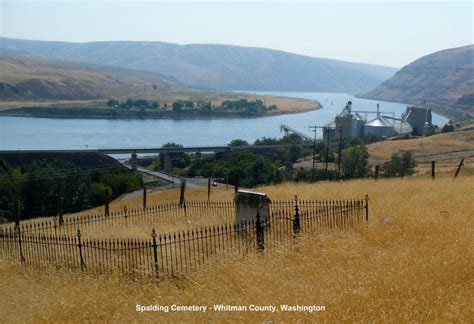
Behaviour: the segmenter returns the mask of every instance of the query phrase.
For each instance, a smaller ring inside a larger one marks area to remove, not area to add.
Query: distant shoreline
[[[145,113],[136,110],[131,111],[108,108],[97,108],[47,107],[24,107],[0,110],[0,116],[11,117],[55,118],[60,119],[96,119],[139,120],[162,119],[228,119],[251,118],[256,118],[278,116],[282,115],[303,113],[320,109],[323,107],[319,102],[315,102],[314,108],[295,111],[287,110],[261,114],[235,113],[228,112],[226,113],[214,113],[207,115],[200,113],[177,113],[166,111],[167,112],[145,111]]]

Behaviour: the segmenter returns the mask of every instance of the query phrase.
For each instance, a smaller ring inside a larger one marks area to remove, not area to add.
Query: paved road
[[[181,178],[173,176],[163,172],[156,171],[152,171],[146,168],[137,165],[137,171],[138,171],[143,173],[169,182],[169,188],[177,187],[181,187]],[[186,188],[201,187],[207,187],[208,183],[208,178],[186,178],[186,183],[187,181]],[[131,169],[131,165],[125,161],[119,160],[120,163],[129,169]],[[217,185],[222,185],[221,183]]]

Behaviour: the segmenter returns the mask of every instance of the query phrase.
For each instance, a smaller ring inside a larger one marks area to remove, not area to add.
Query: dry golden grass
[[[375,143],[368,146],[370,156],[375,159],[386,159],[390,158],[392,154],[411,150],[415,157],[437,154],[441,154],[455,151],[468,150],[474,150],[474,130],[462,131],[440,134],[422,138],[406,140],[386,141]]]
[[[418,178],[379,180],[360,180],[340,183],[288,184],[258,188],[274,199],[287,199],[297,193],[302,199],[323,198],[330,199],[360,197],[367,193],[370,197],[370,226],[360,233],[344,233],[318,238],[302,240],[299,250],[267,252],[262,257],[250,256],[246,259],[227,259],[224,263],[207,268],[176,281],[150,282],[146,281],[127,282],[117,278],[91,277],[73,273],[53,271],[39,272],[23,268],[18,265],[0,262],[0,290],[4,297],[0,305],[0,317],[4,323],[31,322],[124,322],[133,321],[156,322],[162,321],[177,322],[249,322],[258,323],[269,320],[293,323],[297,321],[352,322],[457,322],[472,323],[474,319],[472,307],[474,274],[473,223],[474,209],[472,177],[465,176],[455,180],[444,178],[434,181]],[[135,304],[188,305],[196,304],[211,306],[219,303],[238,305],[278,305],[282,304],[325,305],[326,311],[319,313],[259,313],[255,312],[157,313],[136,313]]]

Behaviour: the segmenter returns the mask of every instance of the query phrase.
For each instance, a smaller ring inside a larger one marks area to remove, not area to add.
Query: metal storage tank
[[[379,117],[377,117],[366,123],[364,127],[364,134],[367,135],[372,134],[378,136],[385,137],[389,137],[394,135],[395,133],[394,127],[391,125],[386,121]]]
[[[366,123],[366,118],[365,118],[358,113],[355,113],[354,117],[355,121],[355,131],[353,135],[355,137],[359,137],[363,136],[364,132],[364,126]]]
[[[342,137],[344,138],[348,138],[353,137],[355,122],[355,121],[352,117],[352,115],[344,114],[345,115],[341,115],[335,117],[335,125],[338,132],[342,127]]]

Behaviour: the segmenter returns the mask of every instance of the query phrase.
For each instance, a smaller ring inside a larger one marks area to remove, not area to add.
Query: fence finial
[[[156,232],[154,228],[152,230],[152,236],[151,234],[152,238],[156,238]]]

